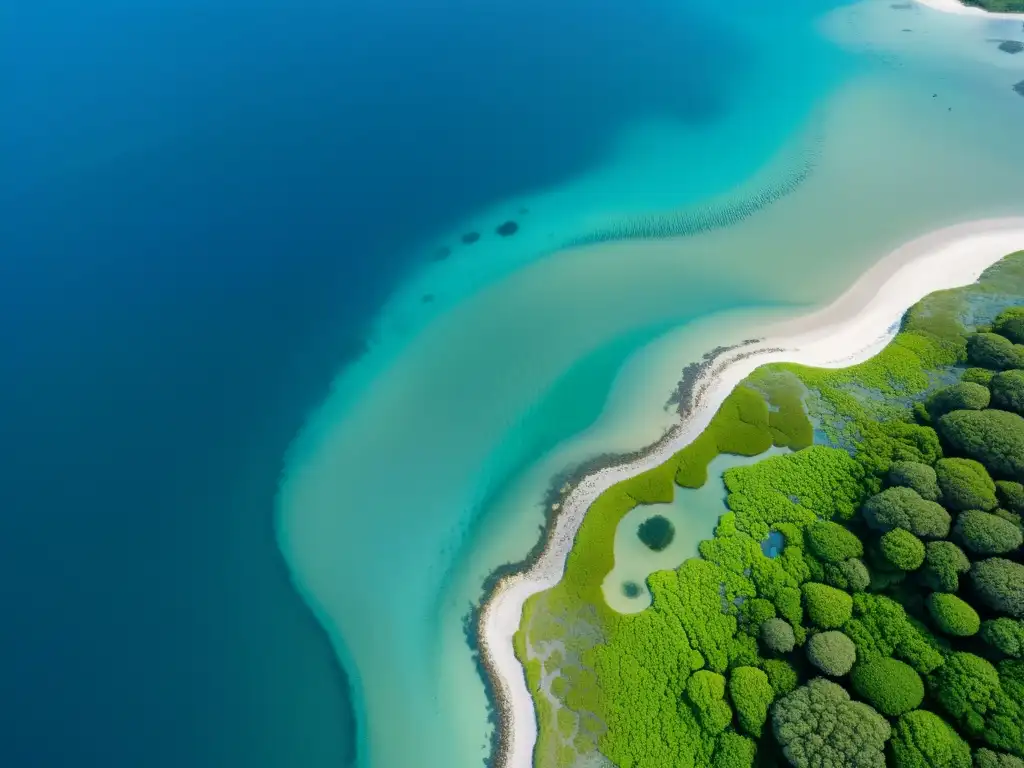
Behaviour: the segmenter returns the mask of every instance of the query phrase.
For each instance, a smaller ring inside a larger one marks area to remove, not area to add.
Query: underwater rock
[[[890,8],[896,10],[908,10],[913,7],[913,3],[909,2],[901,2],[899,3],[894,3],[890,4]]]
[[[447,258],[451,255],[451,248],[447,246],[441,246],[434,252],[433,257],[433,261],[439,261],[443,260]]]
[[[509,220],[500,225],[496,230],[497,234],[503,237],[507,237],[515,234],[519,230],[519,225],[514,221]]]
[[[1024,96],[1024,79],[1013,86],[1013,90],[1017,92],[1019,95]]]
[[[435,298],[434,294],[428,293],[421,296],[421,303],[429,303],[433,302]]]
[[[461,241],[465,244],[472,244],[476,242],[480,239],[480,233],[473,231],[465,233],[460,237]]]
[[[523,207],[518,210],[518,214],[520,215],[524,215],[528,213],[529,213],[529,209],[525,207]]]
[[[1024,43],[1013,40],[1003,40],[998,47],[1001,51],[1011,54],[1017,54],[1024,50]]]

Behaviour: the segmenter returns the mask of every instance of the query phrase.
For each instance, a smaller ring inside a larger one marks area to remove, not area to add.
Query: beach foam
[[[528,768],[532,763],[537,725],[532,701],[521,666],[513,651],[512,638],[518,629],[525,599],[558,583],[564,571],[565,561],[587,509],[600,494],[616,483],[654,467],[691,442],[705,429],[718,406],[735,386],[761,364],[788,361],[819,367],[845,367],[875,356],[893,337],[906,309],[933,291],[970,284],[987,268],[1007,254],[1024,248],[1024,218],[977,221],[939,230],[902,245],[872,267],[832,305],[804,317],[774,324],[756,346],[725,353],[693,387],[691,413],[668,437],[643,456],[625,464],[604,468],[584,478],[570,491],[548,535],[544,550],[528,570],[502,579],[480,613],[480,647],[501,711],[501,734],[498,764],[502,768]]]

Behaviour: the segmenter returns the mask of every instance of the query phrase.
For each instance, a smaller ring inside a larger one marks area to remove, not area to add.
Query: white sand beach
[[[526,598],[555,585],[562,577],[567,556],[586,511],[598,495],[616,483],[660,464],[700,435],[727,394],[757,367],[770,362],[790,361],[820,367],[845,367],[867,359],[879,352],[892,338],[906,309],[931,292],[973,283],[986,268],[1006,255],[1024,248],[1024,217],[976,221],[941,229],[906,243],[873,265],[848,291],[826,307],[805,316],[758,329],[753,335],[763,336],[757,344],[724,354],[694,386],[689,417],[673,428],[668,437],[638,459],[589,474],[572,489],[563,504],[539,559],[526,571],[502,579],[480,614],[480,642],[483,664],[490,670],[500,713],[500,768],[528,768],[532,763],[538,725],[522,667],[514,655],[512,639],[519,626]]]
[[[1024,14],[1018,13],[1010,13],[990,12],[981,8],[965,5],[957,0],[917,0],[918,3],[934,10],[957,15],[996,20],[1000,19],[1019,20],[1024,20]]]

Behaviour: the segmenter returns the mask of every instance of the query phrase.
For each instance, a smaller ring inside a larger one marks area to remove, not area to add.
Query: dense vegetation
[[[987,11],[1000,13],[1004,12],[1011,13],[1019,13],[1024,14],[1024,0],[964,0],[964,5],[975,6],[987,10]]]
[[[515,645],[536,698],[540,727],[537,766],[568,766],[597,751],[620,768],[796,766],[1022,766],[1024,745],[1024,419],[1016,411],[1024,395],[1024,293],[1024,254],[1016,254],[989,270],[977,286],[934,294],[910,310],[896,339],[875,359],[841,371],[775,364],[758,371],[731,394],[701,437],[662,466],[613,487],[594,502],[577,536],[561,584],[528,600]],[[758,455],[774,444],[794,451],[724,472],[728,508],[697,557],[647,578],[653,603],[639,613],[620,615],[605,604],[600,586],[612,567],[612,543],[617,522],[636,505],[671,501],[675,486],[696,487],[707,479],[707,465],[719,452]],[[769,535],[781,536],[785,543],[773,558],[761,546]]]

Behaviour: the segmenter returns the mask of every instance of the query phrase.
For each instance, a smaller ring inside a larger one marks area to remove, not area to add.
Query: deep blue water
[[[504,0],[494,2],[157,0],[135,3],[98,0],[92,3],[18,3],[0,27],[3,123],[0,132],[0,573],[5,603],[0,644],[5,692],[0,763],[12,766],[341,766],[352,758],[353,738],[346,683],[319,628],[292,589],[273,540],[272,502],[283,452],[341,364],[358,353],[367,321],[431,233],[488,202],[560,181],[592,164],[621,126],[642,116],[711,121],[722,108],[720,80],[743,76],[744,51],[695,10],[683,26],[667,23],[668,0],[603,3]]]

